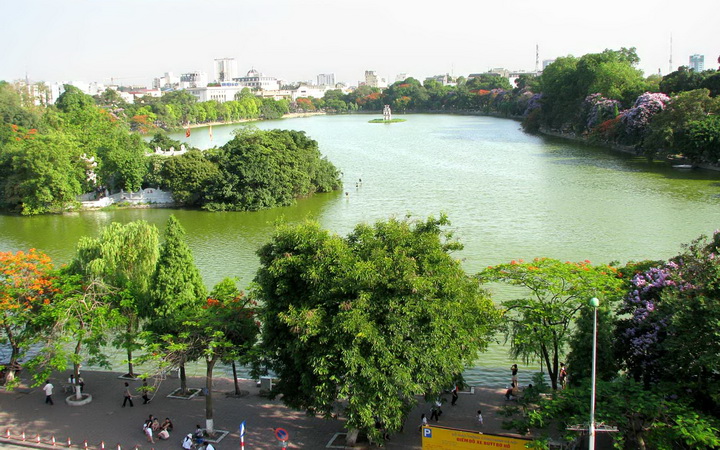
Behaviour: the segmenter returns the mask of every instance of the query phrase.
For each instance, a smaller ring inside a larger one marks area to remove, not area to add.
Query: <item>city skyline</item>
[[[538,44],[540,61],[568,55],[578,56],[623,47],[636,47],[644,75],[669,72],[671,34],[673,69],[687,64],[690,54],[705,55],[706,68],[715,68],[720,48],[720,38],[712,27],[714,0],[689,0],[675,10],[648,1],[628,2],[609,0],[596,10],[580,8],[570,0],[551,0],[543,3],[519,0],[507,11],[492,10],[479,2],[460,0],[445,8],[406,1],[384,2],[373,0],[357,3],[344,0],[272,0],[245,5],[228,0],[193,1],[189,0],[107,0],[99,3],[88,0],[29,0],[6,8],[0,38],[8,44],[0,61],[0,78],[9,81],[25,77],[48,82],[77,81],[149,85],[151,80],[167,72],[182,73],[200,70],[214,78],[214,60],[235,57],[240,77],[253,67],[264,74],[288,81],[315,80],[318,74],[334,73],[336,81],[356,85],[366,70],[373,70],[392,83],[399,72],[420,79],[446,73],[465,76],[495,67],[531,71],[535,69],[535,49]]]

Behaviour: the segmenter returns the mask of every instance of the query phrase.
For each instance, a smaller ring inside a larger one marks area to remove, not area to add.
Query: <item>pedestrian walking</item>
[[[477,413],[477,419],[480,426],[482,426],[484,423],[482,414],[481,410],[478,410]]]
[[[54,386],[51,384],[50,380],[46,380],[46,385],[44,385],[43,390],[46,396],[45,403],[47,404],[54,405],[54,403],[52,397],[53,390]]]
[[[458,389],[457,384],[452,391],[452,397],[451,406],[455,406],[459,396],[458,391]]]
[[[421,414],[421,423],[418,428],[418,431],[421,431],[423,427],[428,425],[428,420],[425,414]]]
[[[132,395],[129,388],[129,385],[126,381],[124,384],[125,387],[124,392],[124,400],[122,405],[123,409],[129,401],[130,407],[134,407],[132,400],[133,396]]]

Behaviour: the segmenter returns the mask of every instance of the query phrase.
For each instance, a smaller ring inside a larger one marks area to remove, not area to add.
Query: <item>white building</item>
[[[237,83],[224,83],[219,86],[202,86],[187,88],[187,92],[196,97],[198,102],[203,102],[211,100],[215,100],[221,103],[234,100],[236,94],[242,91],[243,87],[238,85]]]
[[[317,77],[317,85],[320,86],[330,86],[334,87],[335,85],[335,78],[334,73],[329,73],[331,74],[318,74]]]
[[[695,71],[696,72],[701,72],[705,70],[704,67],[704,55],[696,54],[694,54],[689,57],[689,68]]]
[[[53,83],[49,86],[50,92],[50,99],[49,103],[54,104],[55,102],[64,91],[64,85],[71,85],[78,88],[84,93],[93,96],[98,95],[105,91],[106,87],[104,84],[95,82],[90,83],[79,81],[72,81],[68,82],[57,82]]]
[[[406,73],[400,73],[396,75],[395,82],[401,82],[406,80],[410,76]]]
[[[223,58],[214,60],[215,76],[215,80],[220,83],[224,82],[228,82],[234,79],[237,75],[237,64],[234,58]]]
[[[307,98],[311,97],[316,98],[323,98],[326,91],[332,87],[326,85],[324,86],[316,86],[300,85],[292,94],[292,100],[294,101],[298,98]]]
[[[555,62],[555,59],[546,59],[542,61],[542,68],[543,70],[549,65]]]
[[[180,78],[175,76],[172,72],[166,72],[163,77],[155,78],[154,77],[152,87],[155,89],[174,89],[178,87],[180,82]]]
[[[269,91],[279,90],[281,86],[277,78],[271,77],[267,77],[253,68],[249,71],[245,77],[233,78],[233,81],[243,87],[247,87],[254,90],[271,90]]]
[[[195,88],[200,87],[204,87],[208,85],[208,76],[206,72],[196,71],[192,72],[186,73],[181,74],[180,79],[179,87],[182,89]]]

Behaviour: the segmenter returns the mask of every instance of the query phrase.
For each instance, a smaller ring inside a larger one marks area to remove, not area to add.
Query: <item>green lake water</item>
[[[564,260],[602,262],[668,258],[681,251],[682,246],[702,234],[711,234],[720,224],[720,172],[677,170],[664,164],[575,143],[525,134],[515,121],[487,117],[440,115],[406,115],[407,122],[391,124],[370,124],[368,115],[310,117],[257,123],[256,127],[302,130],[319,142],[320,151],[343,171],[344,191],[299,200],[294,206],[258,212],[214,213],[187,210],[147,209],[82,212],[53,216],[27,217],[0,215],[0,252],[37,248],[47,253],[57,262],[67,262],[72,256],[76,242],[83,235],[96,236],[100,228],[114,221],[122,222],[143,219],[162,228],[169,214],[175,214],[187,231],[187,238],[208,288],[226,276],[238,276],[244,286],[251,281],[259,264],[254,251],[268,240],[278,219],[293,223],[310,218],[336,233],[346,234],[358,223],[408,215],[419,218],[446,213],[456,236],[466,247],[457,254],[468,273],[476,273],[486,266],[521,258],[548,257]],[[470,380],[485,384],[506,383],[511,362],[503,345],[494,345],[466,375]],[[212,139],[208,129],[194,129],[189,139],[181,132],[172,137],[203,149],[224,144],[239,125],[213,126]],[[509,294],[500,287],[491,288],[498,300]]]

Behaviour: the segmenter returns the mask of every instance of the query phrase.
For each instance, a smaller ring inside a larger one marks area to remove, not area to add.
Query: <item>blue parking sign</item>
[[[423,427],[423,437],[428,438],[432,438],[432,429],[430,428],[425,427],[424,429]]]

